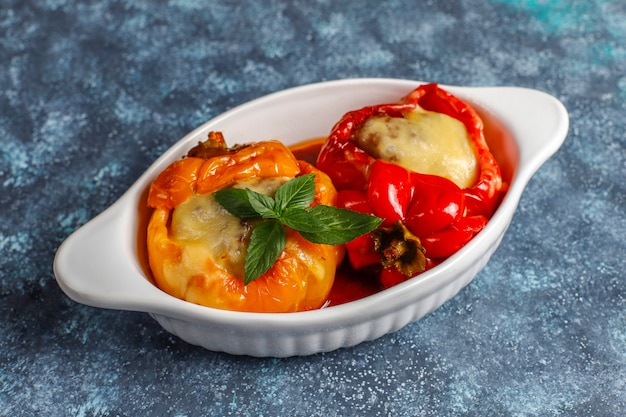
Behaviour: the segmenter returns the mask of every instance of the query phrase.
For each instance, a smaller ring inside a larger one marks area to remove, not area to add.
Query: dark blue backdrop
[[[626,414],[626,209],[626,3],[619,1],[387,1],[154,1],[0,0],[0,415],[89,416],[459,416],[622,416]],[[486,268],[459,295],[422,320],[394,334],[349,349],[308,357],[280,360],[234,357],[193,347],[164,332],[147,314],[102,310],[73,303],[58,289],[52,272],[53,254],[64,238],[117,199],[154,159],[191,129],[237,104],[292,86],[347,77],[392,77],[470,86],[513,85],[541,89],[561,99],[570,112],[571,129],[563,148],[533,177],[503,243]]]

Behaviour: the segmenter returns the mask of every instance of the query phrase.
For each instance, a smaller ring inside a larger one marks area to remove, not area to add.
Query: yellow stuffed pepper
[[[263,218],[239,218],[224,208],[216,197],[222,190],[242,190],[272,197],[280,187],[296,177],[309,176],[314,184],[314,198],[310,206],[334,206],[337,193],[328,176],[308,163],[297,160],[289,149],[275,140],[228,148],[221,133],[211,132],[208,140],[192,149],[186,157],[171,164],[154,181],[149,191],[148,204],[153,210],[147,230],[147,245],[150,268],[157,286],[171,295],[193,303],[220,309],[255,312],[290,312],[316,309],[323,305],[333,284],[336,270],[344,255],[343,245],[313,243],[293,228],[284,227],[284,248],[270,268],[250,282],[244,280],[246,262],[252,231],[263,222]]]

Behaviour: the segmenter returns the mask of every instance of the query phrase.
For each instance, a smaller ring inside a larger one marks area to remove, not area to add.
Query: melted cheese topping
[[[369,119],[358,132],[356,139],[360,147],[373,157],[397,164],[416,172],[441,176],[447,178],[462,188],[473,187],[478,175],[478,162],[470,139],[463,123],[444,114],[418,108],[402,117],[376,116]]]
[[[226,211],[217,201],[212,193],[196,195],[179,205],[173,210],[170,229],[170,238],[176,241],[183,242],[189,253],[200,252],[194,258],[201,259],[205,256],[209,256],[212,261],[223,268],[233,276],[244,277],[244,266],[246,250],[253,227],[258,221],[244,221]],[[276,178],[266,178],[264,179],[253,179],[242,181],[233,186],[237,188],[247,188],[262,194],[273,196],[277,188],[288,179]]]

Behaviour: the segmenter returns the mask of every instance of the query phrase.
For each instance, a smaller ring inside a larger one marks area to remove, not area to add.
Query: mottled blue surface
[[[388,1],[311,1],[205,2],[197,0],[143,1],[0,0],[0,343],[0,414],[10,416],[475,416],[626,416],[626,6],[623,1]],[[376,341],[326,354],[281,360],[234,357],[191,346],[164,332],[147,314],[96,309],[71,302],[58,287],[51,272],[55,249],[69,234],[116,200],[152,161],[187,132],[229,108],[265,94],[301,84],[350,77],[395,77],[462,85],[520,85],[543,90],[561,99],[570,112],[571,129],[563,148],[532,178],[504,241],[486,268],[456,297],[419,322]]]

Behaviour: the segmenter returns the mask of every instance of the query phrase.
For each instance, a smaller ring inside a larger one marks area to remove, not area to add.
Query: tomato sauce
[[[383,289],[374,275],[370,275],[362,271],[357,271],[351,268],[350,264],[346,258],[340,266],[337,271],[334,283],[325,306],[330,306],[337,305],[363,298],[378,292]],[[290,149],[294,154],[298,160],[302,160],[315,165],[322,145],[327,138],[313,138],[291,146]]]

